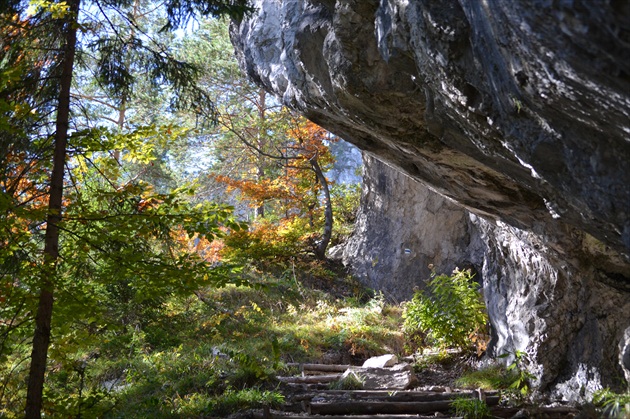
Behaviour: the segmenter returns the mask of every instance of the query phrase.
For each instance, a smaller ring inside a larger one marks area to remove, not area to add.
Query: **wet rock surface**
[[[370,215],[366,215],[364,234],[382,235],[384,239],[367,238],[355,245],[353,266],[365,273],[368,284],[380,284],[397,296],[425,277],[426,261],[438,258],[445,268],[468,260],[481,275],[493,325],[495,351],[525,350],[532,360],[530,368],[539,378],[539,387],[578,397],[603,384],[620,386],[616,378],[628,376],[628,345],[630,273],[630,4],[626,2],[550,2],[523,0],[455,1],[347,0],[308,0],[286,1],[255,0],[256,13],[231,29],[240,64],[252,79],[316,122],[427,186],[414,197],[406,192],[395,205],[414,209],[406,215],[381,215],[381,226],[370,227]],[[401,262],[412,246],[405,244],[410,234],[388,237],[384,227],[401,232],[418,227],[426,243],[414,263]],[[394,198],[392,191],[380,190],[379,173],[374,173],[370,214],[376,214]],[[374,264],[374,247],[379,241],[389,246]],[[438,200],[433,191],[452,199],[467,212]],[[399,283],[403,271],[414,279],[408,287]]]

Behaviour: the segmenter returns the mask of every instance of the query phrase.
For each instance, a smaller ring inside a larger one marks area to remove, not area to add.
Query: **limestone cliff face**
[[[470,249],[469,262],[479,264],[496,333],[497,350],[515,348],[529,351],[542,388],[573,389],[601,374],[605,380],[630,368],[630,314],[627,306],[630,274],[630,3],[615,1],[554,2],[530,0],[443,1],[373,0],[255,0],[256,13],[233,28],[233,40],[241,65],[250,77],[316,122],[471,211],[447,238],[454,240],[443,253],[454,263]],[[390,244],[396,258],[414,254],[398,237]],[[481,260],[478,256],[475,237],[483,243]],[[440,223],[439,217],[424,216],[427,223]],[[436,204],[421,198],[412,205]],[[456,216],[445,208],[446,220]]]
[[[573,400],[589,395],[603,386],[617,387],[624,373],[630,372],[630,293],[606,277],[593,260],[607,257],[585,253],[580,244],[579,234],[566,236],[570,242],[551,242],[543,235],[519,229],[501,222],[477,216],[393,168],[369,156],[365,156],[362,202],[354,234],[344,248],[343,260],[366,285],[381,290],[392,300],[408,300],[416,288],[422,288],[430,273],[428,265],[432,263],[438,273],[449,273],[456,267],[474,269],[477,278],[482,284],[492,326],[491,356],[518,350],[527,352],[533,361],[529,369],[539,378],[538,387],[553,392],[564,399]]]
[[[342,258],[344,264],[350,267],[359,280],[370,288],[381,290],[392,301],[398,302],[408,300],[412,297],[414,290],[423,288],[431,273],[430,264],[439,273],[450,273],[456,268],[474,268],[479,280],[484,248],[479,237],[469,219],[469,212],[451,200],[432,191],[403,173],[374,158],[364,155],[364,174],[361,204],[353,235],[344,246]]]

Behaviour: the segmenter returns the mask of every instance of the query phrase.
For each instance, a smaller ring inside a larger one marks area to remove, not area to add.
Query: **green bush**
[[[534,375],[527,371],[525,365],[530,362],[527,353],[522,351],[517,350],[513,353],[509,353],[509,352],[499,356],[499,358],[506,358],[513,354],[515,360],[507,366],[506,370],[514,375],[515,379],[510,386],[511,389],[519,393],[523,397],[527,396],[530,390],[530,383],[535,377]]]
[[[333,208],[333,212],[335,217],[335,223],[330,245],[334,245],[345,241],[353,232],[361,196],[361,184],[333,184],[330,191]]]
[[[485,305],[478,290],[478,284],[472,280],[472,276],[469,270],[461,271],[456,269],[451,276],[433,274],[427,284],[426,291],[416,292],[412,300],[407,303],[403,314],[405,334],[409,337],[426,336],[428,342],[442,348],[453,347],[468,349],[473,345],[473,335],[484,330],[488,321]]]

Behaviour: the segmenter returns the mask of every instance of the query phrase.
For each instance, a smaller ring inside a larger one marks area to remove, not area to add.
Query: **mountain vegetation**
[[[388,353],[405,355],[423,345],[415,338],[427,336],[430,344],[484,352],[486,318],[475,286],[465,272],[433,279],[433,295],[453,303],[452,328],[432,322],[438,315],[432,297],[420,294],[406,308],[390,304],[381,293],[363,288],[340,266],[326,259],[326,250],[350,234],[359,200],[359,183],[334,182],[326,175],[339,166],[337,137],[282,106],[240,74],[229,43],[227,17],[240,18],[249,12],[246,0],[168,0],[159,4],[145,0],[0,0],[0,352],[0,417],[125,417],[223,417],[243,409],[283,404],[275,375],[290,371],[294,362],[358,363],[373,355]]]
[[[42,2],[2,2],[0,60],[0,244],[0,413],[1,417],[94,416],[116,412],[124,401],[118,380],[141,392],[132,382],[145,373],[130,367],[138,356],[160,357],[164,349],[174,355],[188,353],[185,343],[197,342],[198,326],[218,321],[208,295],[229,285],[268,288],[277,278],[267,281],[260,268],[303,270],[325,270],[325,265],[301,263],[315,255],[321,260],[333,234],[333,188],[345,188],[351,193],[334,195],[337,204],[350,222],[359,196],[356,187],[332,186],[324,174],[335,162],[327,146],[338,140],[315,125],[274,104],[239,75],[228,45],[226,20],[202,20],[206,15],[240,17],[248,10],[244,2],[167,2],[160,5],[140,0],[105,2]],[[229,359],[258,365],[246,351]],[[192,311],[200,310],[199,324],[189,316],[186,327],[176,327]],[[263,303],[251,303],[251,312],[262,312]],[[242,100],[253,91],[261,103]],[[206,345],[219,345],[212,333]],[[178,331],[169,334],[168,322]]]

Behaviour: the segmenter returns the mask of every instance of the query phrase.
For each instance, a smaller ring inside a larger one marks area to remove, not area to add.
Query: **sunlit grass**
[[[138,349],[114,358],[100,359],[95,366],[103,380],[117,377],[121,380],[116,405],[108,414],[113,417],[188,417],[198,415],[222,415],[243,408],[278,403],[280,396],[273,391],[276,385],[273,377],[291,362],[319,362],[324,353],[340,353],[340,359],[352,359],[359,362],[368,357],[388,353],[402,354],[404,345],[401,329],[401,311],[399,307],[388,305],[381,294],[366,299],[364,294],[343,298],[335,297],[325,291],[310,288],[294,278],[268,278],[264,287],[243,287],[229,286],[218,289],[207,289],[193,297],[169,299],[162,309],[166,323],[160,334],[154,333],[151,343],[147,343],[147,334],[138,330],[131,338],[120,342],[121,347]]]
[[[505,367],[496,365],[498,366],[490,366],[482,369],[470,371],[464,374],[458,379],[456,380],[456,384],[464,388],[481,388],[485,390],[495,390],[508,389],[518,377],[517,373],[513,371],[507,371]]]

